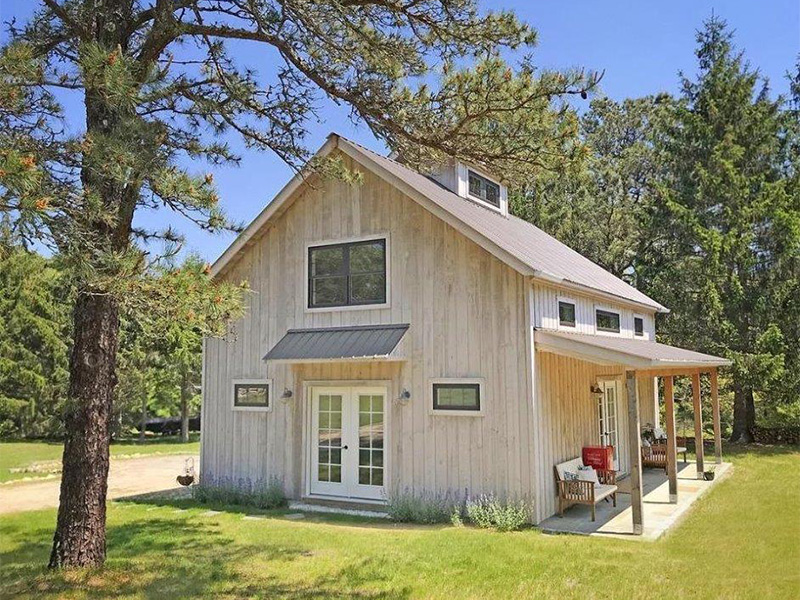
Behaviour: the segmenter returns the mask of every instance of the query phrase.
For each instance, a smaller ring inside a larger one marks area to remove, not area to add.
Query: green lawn
[[[535,530],[504,534],[468,528],[405,526],[331,517],[290,520],[280,511],[266,512],[263,519],[246,519],[236,509],[208,516],[208,507],[185,502],[155,507],[129,503],[110,505],[108,564],[104,570],[63,574],[44,571],[56,511],[51,510],[0,517],[0,596],[50,598],[354,598],[560,598],[680,599],[685,598],[800,598],[800,450],[778,449],[738,449],[727,455],[736,463],[733,475],[720,483],[697,503],[687,519],[664,539],[655,543],[540,534]]]
[[[26,468],[37,463],[60,462],[62,456],[63,446],[61,442],[35,441],[6,441],[0,440],[0,483],[28,477],[44,476],[48,473],[11,472],[11,469]],[[114,441],[111,446],[111,456],[121,456],[160,453],[168,454],[183,453],[199,453],[199,435],[193,435],[192,440],[187,444],[181,444],[176,437],[153,438],[141,443],[137,440]]]

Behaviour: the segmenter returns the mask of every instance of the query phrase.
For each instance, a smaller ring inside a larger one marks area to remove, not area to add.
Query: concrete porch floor
[[[541,522],[538,528],[547,533],[565,533],[611,537],[636,540],[655,541],[671,527],[678,523],[698,498],[732,471],[731,463],[716,465],[714,481],[696,480],[696,466],[694,462],[678,464],[678,504],[669,503],[669,488],[666,473],[661,469],[643,469],[643,514],[644,530],[641,536],[633,535],[630,488],[629,477],[617,483],[621,489],[617,495],[617,508],[613,507],[611,502],[601,501],[596,507],[596,521],[591,522],[591,510],[589,506],[575,505],[565,510],[563,518],[556,515]]]

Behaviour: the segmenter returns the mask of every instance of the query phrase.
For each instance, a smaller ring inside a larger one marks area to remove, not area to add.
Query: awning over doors
[[[301,362],[362,360],[403,360],[395,351],[408,328],[410,324],[389,324],[385,325],[355,326],[303,329],[291,329],[263,358],[268,361]]]
[[[539,329],[535,331],[535,343],[536,349],[565,355],[601,364],[621,364],[636,370],[707,369],[731,364],[730,360],[648,340],[610,336],[582,334]]]

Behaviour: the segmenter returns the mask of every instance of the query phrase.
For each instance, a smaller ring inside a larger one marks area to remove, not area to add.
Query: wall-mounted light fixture
[[[590,386],[590,392],[593,398],[598,399],[602,397],[604,393],[601,387],[596,383]]]
[[[281,395],[281,399],[284,403],[288,403],[291,399],[293,396],[293,392],[287,388],[285,388]]]
[[[409,401],[411,397],[411,393],[404,387],[400,394],[396,400],[397,403],[401,405],[406,405]]]

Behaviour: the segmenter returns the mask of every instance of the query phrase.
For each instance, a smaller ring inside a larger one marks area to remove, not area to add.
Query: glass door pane
[[[359,485],[384,486],[384,396],[360,393],[357,397],[358,415],[358,476],[357,480]]]
[[[343,396],[339,394],[320,394],[318,401],[318,413],[317,452],[318,458],[317,479],[321,482],[342,483],[342,448]]]

